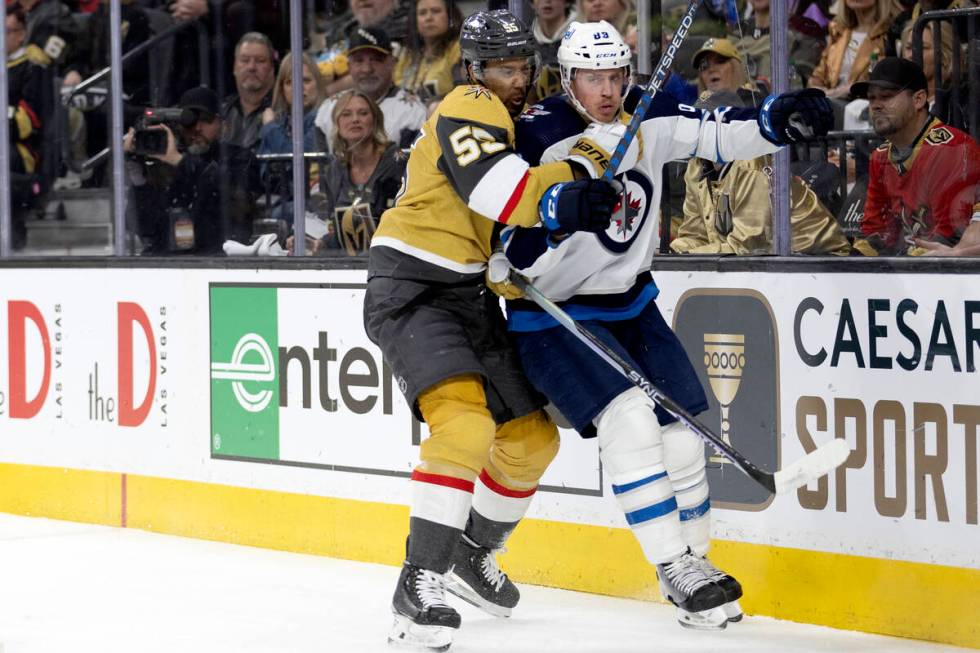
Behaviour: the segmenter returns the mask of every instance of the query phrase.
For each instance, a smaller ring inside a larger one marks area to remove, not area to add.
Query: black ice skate
[[[463,534],[455,549],[453,562],[454,566],[447,575],[446,588],[449,592],[492,615],[499,617],[509,617],[520,598],[519,590],[500,569],[497,563],[494,550],[480,546]]]
[[[446,651],[451,645],[454,631],[460,627],[460,615],[445,602],[445,577],[432,571],[412,565],[406,561],[403,565],[393,599],[392,608],[395,618],[388,640],[389,644],[421,650]]]
[[[705,556],[700,558],[702,568],[710,579],[721,587],[725,593],[726,599],[723,609],[729,622],[738,622],[744,617],[738,601],[743,594],[741,585],[734,577],[716,567]]]
[[[662,594],[677,607],[677,619],[682,626],[695,629],[718,630],[725,628],[729,621],[722,607],[727,601],[725,591],[708,577],[701,563],[701,558],[689,551],[668,562],[656,565]]]

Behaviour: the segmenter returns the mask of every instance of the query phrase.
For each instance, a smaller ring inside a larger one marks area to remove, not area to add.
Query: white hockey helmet
[[[592,121],[599,122],[588,113],[573,93],[571,83],[576,69],[599,70],[626,68],[625,80],[622,92],[621,105],[628,91],[631,77],[631,50],[614,26],[605,20],[587,23],[572,22],[564,34],[557,52],[562,87],[577,110]]]

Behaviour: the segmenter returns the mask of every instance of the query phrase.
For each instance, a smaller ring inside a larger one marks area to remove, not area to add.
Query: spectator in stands
[[[109,6],[106,2],[91,14],[75,46],[79,53],[67,67],[67,72],[63,81],[63,86],[74,86],[108,65],[110,44]],[[151,94],[148,53],[144,53],[135,60],[128,62],[123,71],[123,86],[127,99],[127,118],[129,123],[141,114],[144,107],[149,106]],[[122,2],[121,16],[126,28],[123,32],[122,52],[126,52],[150,39],[153,32],[146,10],[132,0]],[[92,143],[101,149],[105,146],[106,140],[104,136]]]
[[[941,243],[916,238],[916,245],[924,250],[922,256],[980,256],[980,200],[973,218],[959,242],[956,246],[950,247]]]
[[[537,101],[562,92],[559,67],[557,60],[557,50],[562,38],[570,23],[576,20],[578,15],[575,9],[573,0],[530,0],[535,16],[531,26],[537,45],[540,61],[540,68],[533,93],[533,97],[529,97],[528,104],[533,104]]]
[[[747,104],[753,106],[757,104],[756,95],[761,103],[763,96],[749,79],[740,54],[731,41],[720,38],[709,38],[693,56],[692,65],[698,72],[698,84],[699,96],[705,92],[734,91],[746,97]]]
[[[865,209],[860,228],[867,239],[859,245],[864,254],[918,255],[929,251],[914,243],[915,238],[952,246],[957,244],[970,222],[976,200],[976,188],[980,181],[980,146],[968,135],[943,123],[928,113],[927,83],[924,73],[915,63],[899,58],[885,58],[874,68],[869,81],[855,84],[850,91],[858,97],[867,96],[872,126],[876,133],[887,141],[872,154]]]
[[[385,31],[394,40],[400,43],[406,37],[408,21],[408,9],[405,3],[394,0],[350,0],[349,5],[351,14],[356,25],[360,27],[376,27]],[[348,35],[353,32],[353,25],[346,30]]]
[[[393,75],[396,84],[425,102],[443,97],[463,79],[460,60],[461,56],[458,36],[463,17],[455,3],[450,0],[417,0],[415,20],[411,22],[407,42],[398,60]]]
[[[79,44],[82,39],[82,26],[64,3],[57,0],[19,0],[10,4],[10,10],[22,10],[26,17],[26,39],[24,45],[27,58],[42,68],[38,109],[43,128],[41,148],[41,186],[44,191],[56,183],[55,178],[65,171],[70,179],[62,178],[61,184],[73,187],[81,186],[82,178],[69,168],[66,172],[62,167],[61,146],[65,138],[70,142],[73,157],[77,162],[87,158],[86,138],[84,116],[77,106],[86,106],[90,99],[100,101],[105,97],[93,89],[92,93],[74,96],[71,107],[66,109],[68,129],[64,134],[62,122],[54,118],[59,99],[54,80],[63,77],[70,66],[80,55]]]
[[[271,107],[264,111],[258,154],[279,154],[292,152],[293,147],[292,134],[292,54],[287,54],[283,59],[275,84]],[[323,143],[315,124],[315,118],[323,98],[324,82],[311,56],[304,54],[302,87],[303,101],[303,134],[304,152],[323,151]],[[291,222],[293,187],[291,161],[273,164],[262,163],[262,178],[264,184],[283,201],[273,216]],[[310,171],[310,179],[315,179],[319,171],[314,163]]]
[[[791,0],[791,21],[794,19],[805,18],[817,24],[822,31],[821,40],[825,40],[828,28],[831,18],[831,6],[835,0]]]
[[[224,126],[223,140],[230,143],[252,149],[258,145],[263,113],[271,106],[275,74],[275,66],[276,54],[270,39],[262,33],[250,31],[241,38],[235,48],[233,71],[236,89],[236,93],[228,97],[222,105],[221,114]]]
[[[743,29],[742,36],[735,42],[736,50],[745,57],[748,73],[751,78],[762,80],[770,89],[772,77],[770,55],[770,0],[748,0],[753,12]],[[788,42],[788,59],[801,80],[809,78],[818,63],[825,44],[826,30],[810,17],[795,12],[789,17]]]
[[[67,63],[63,86],[72,87],[108,66],[110,46],[110,6],[103,2],[83,23],[84,29],[73,44],[79,54]],[[125,128],[134,125],[144,113],[146,107],[151,106],[152,93],[149,52],[144,52],[124,65],[122,76],[124,96],[123,109],[123,120]],[[83,116],[84,128],[80,124],[78,129],[84,133],[85,156],[92,156],[108,146],[111,103],[95,101],[85,104]],[[152,37],[153,32],[149,16],[146,9],[132,0],[126,0],[121,7],[121,17],[126,29],[122,31],[123,38],[122,51],[126,52],[147,41]],[[97,186],[105,184],[108,167],[102,166],[93,170],[88,183]],[[108,89],[109,78],[104,80],[104,88]]]
[[[808,82],[808,86],[823,89],[829,98],[847,99],[852,84],[867,79],[872,62],[894,54],[894,48],[888,37],[888,31],[899,11],[895,0],[841,0],[841,11],[831,22],[829,30],[829,42]]]
[[[206,49],[203,60],[209,64],[210,84],[222,98],[230,94],[235,82],[228,62],[234,59],[234,50],[242,36],[249,32],[260,31],[271,39],[274,49],[286,49],[289,39],[286,6],[281,0],[135,0],[142,5],[166,12],[175,23],[197,21],[206,31]],[[177,33],[174,38],[172,68],[170,72],[170,90],[178,94],[201,83],[203,72],[200,68],[202,55],[200,51],[202,45],[198,32],[192,28]]]
[[[395,143],[389,141],[384,126],[384,117],[378,105],[366,94],[352,89],[337,99],[331,112],[334,158],[326,169],[320,185],[326,199],[321,211],[348,240],[359,225],[352,225],[353,212],[350,207],[367,205],[371,219],[377,220],[385,210],[393,205],[405,170],[406,157]],[[336,246],[337,242],[328,237],[327,246]]]
[[[384,31],[391,41],[399,45],[403,43],[407,35],[408,15],[408,3],[401,0],[351,0],[349,10],[333,22],[334,28],[324,36],[329,48],[318,57],[318,66],[328,83],[326,95],[331,96],[354,85],[348,74],[347,52],[350,48],[352,35],[360,28],[376,28]]]
[[[605,19],[616,28],[629,46],[635,50],[636,36],[636,18],[634,12],[634,0],[578,0],[577,13],[581,22],[597,22]]]
[[[772,253],[772,205],[770,199],[771,180],[763,169],[772,163],[767,156],[751,160],[722,163],[699,159],[689,161],[685,178],[686,190],[683,221],[678,230],[678,235],[670,244],[671,251],[678,253],[747,255]],[[800,178],[794,176],[791,181],[790,215],[792,234],[792,249],[795,253],[848,255],[851,248],[834,217]],[[706,96],[694,106],[710,111],[722,106],[746,107],[751,105],[732,91],[721,91]]]
[[[346,55],[350,62],[350,75],[355,89],[371,98],[380,108],[385,117],[384,122],[388,139],[401,148],[409,147],[427,117],[425,106],[414,96],[397,87],[393,82],[393,71],[395,64],[390,40],[384,31],[376,28],[356,29],[351,38],[351,48]],[[316,124],[325,136],[329,148],[333,146],[333,128],[332,113],[335,102],[334,98],[329,98],[321,106],[316,118]]]
[[[899,36],[895,28],[903,28],[908,21],[915,22],[922,13],[937,10],[969,8],[980,6],[979,0],[923,0],[917,3],[910,0],[901,0],[905,6],[910,7],[899,15],[893,26],[892,36],[898,41]],[[966,41],[968,37],[968,21],[957,22],[961,40]]]
[[[964,71],[959,90],[959,104],[954,106],[952,88],[952,68],[954,41],[954,30],[950,22],[933,23],[924,30],[922,36],[922,47],[923,69],[928,85],[928,105],[931,113],[944,122],[961,128],[967,124],[969,92],[964,83],[968,77],[968,66],[962,66]],[[914,61],[913,42],[914,22],[909,21],[902,32],[902,57]],[[941,77],[938,81],[935,77],[935,67],[937,52],[940,58]],[[934,44],[934,27],[940,27],[940,47],[936,48]]]
[[[147,183],[148,176],[139,173],[130,175],[139,222],[139,233],[147,254],[179,253],[220,254],[225,239],[249,243],[256,210],[255,199],[261,185],[255,155],[248,149],[220,141],[222,130],[218,97],[211,89],[199,87],[184,92],[177,106],[183,110],[180,123],[181,149],[172,130],[164,125],[157,127],[167,132],[166,152],[148,156],[166,165],[173,174],[171,182],[160,185]],[[124,152],[135,154],[135,133],[131,129],[124,138]]]
[[[11,5],[11,9],[18,5],[24,12],[26,17],[26,41],[29,51],[34,46],[31,60],[40,65],[49,66],[58,75],[66,63],[78,56],[78,43],[81,27],[65,4],[57,0],[17,0],[16,5]]]
[[[26,19],[22,10],[13,9],[6,14],[6,58],[8,81],[8,100],[9,134],[11,143],[10,164],[12,172],[31,174],[37,169],[40,131],[42,69],[28,58],[26,46]]]
[[[39,105],[43,75],[41,67],[32,62],[28,57],[25,45],[27,29],[25,13],[18,8],[13,8],[6,14],[6,60],[8,80],[8,113],[9,121],[12,225],[12,244],[15,249],[20,249],[26,244],[26,227],[24,223],[24,213],[33,200],[36,183],[31,176],[37,171],[39,163],[39,142],[41,134],[41,109]]]

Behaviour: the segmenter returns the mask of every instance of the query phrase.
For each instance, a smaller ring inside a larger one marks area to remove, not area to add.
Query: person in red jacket
[[[874,131],[886,140],[871,156],[868,190],[861,229],[873,251],[862,247],[865,253],[889,255],[920,255],[928,250],[915,245],[915,239],[953,246],[959,241],[970,222],[980,175],[980,146],[967,134],[943,123],[929,114],[926,77],[920,67],[913,62],[898,58],[884,58],[873,70],[868,81],[851,85],[852,95],[869,99],[869,115]]]

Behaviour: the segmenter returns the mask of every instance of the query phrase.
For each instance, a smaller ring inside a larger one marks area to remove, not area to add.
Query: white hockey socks
[[[538,487],[527,490],[514,490],[497,483],[484,469],[475,481],[472,508],[466,528],[466,534],[479,545],[492,549],[501,548],[527,511]]]
[[[651,400],[637,387],[617,395],[595,420],[600,448],[600,459],[610,478],[615,496],[648,561],[656,565],[675,558],[687,549],[681,526],[678,504],[664,461],[664,449],[661,431]]]
[[[709,490],[705,469],[704,441],[678,421],[663,428],[662,435],[664,450],[664,463],[677,503],[684,542],[699,556],[707,555],[710,544],[710,535],[711,527]]]

